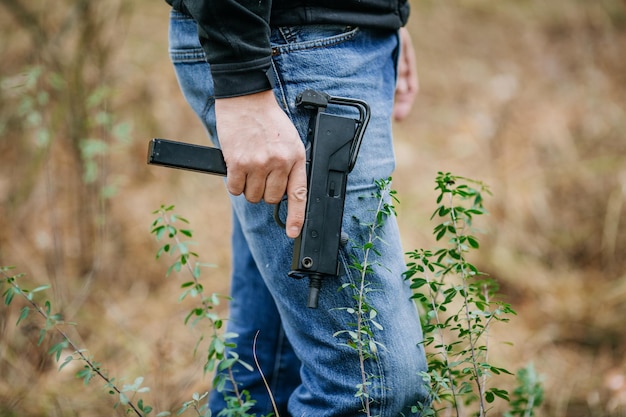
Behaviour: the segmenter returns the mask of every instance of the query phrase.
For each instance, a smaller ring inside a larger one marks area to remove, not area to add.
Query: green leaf
[[[469,244],[472,248],[477,249],[479,248],[479,243],[475,237],[471,236],[467,236],[467,240]]]
[[[7,289],[4,294],[5,298],[5,305],[10,305],[13,299],[15,294],[18,293],[17,289],[16,289],[12,287]]]
[[[22,320],[26,319],[29,314],[30,310],[30,309],[28,306],[24,306],[21,311],[21,313],[16,323],[16,327]]]
[[[38,346],[42,346],[41,345],[46,335],[47,331],[45,328],[41,328],[43,329],[40,329],[40,333],[39,338],[37,344]]]
[[[61,352],[62,354],[63,349],[67,348],[68,344],[68,340],[63,340],[63,341],[54,345],[49,349],[48,354],[55,357],[55,360],[58,362],[60,358]]]
[[[166,273],[166,276],[169,276],[174,269],[176,272],[180,272],[182,266],[181,262],[175,262],[175,263],[171,265],[168,269]]]
[[[220,355],[224,353],[225,347],[224,341],[220,338],[219,337],[215,337],[212,341],[211,346],[217,354],[221,354]]]
[[[128,122],[119,122],[114,125],[112,129],[112,133],[118,141],[123,142],[129,142],[130,137],[130,133],[132,129],[132,124]]]
[[[156,239],[159,240],[161,239],[165,231],[165,227],[164,225],[160,225],[160,226],[153,228],[151,232],[152,233],[156,235]]]
[[[255,371],[254,370],[254,369],[251,365],[246,362],[242,360],[238,359],[238,361],[237,362],[246,369],[251,372]]]
[[[79,146],[80,146],[83,158],[93,158],[98,155],[104,155],[108,150],[108,144],[100,139],[85,139],[80,142]]]
[[[436,235],[436,240],[438,241],[445,236],[446,232],[446,229],[447,228],[443,227],[442,228],[441,227]]]
[[[60,372],[63,368],[74,360],[73,356],[71,354],[64,359],[64,361],[59,367],[58,371]]]
[[[412,281],[411,288],[414,289],[420,288],[428,283],[428,282],[426,279],[422,278],[413,278]]]
[[[382,331],[383,330],[383,326],[377,322],[373,320],[370,320],[373,325],[378,329]]]
[[[31,290],[31,294],[32,293],[40,292],[46,290],[50,288],[50,285],[45,284],[47,285],[42,285],[38,287],[34,288],[36,289]]]
[[[489,391],[485,393],[485,398],[488,403],[492,403],[494,400],[495,399],[494,394],[492,391]]]
[[[151,406],[147,405],[144,404],[143,399],[139,399],[137,405],[138,409],[146,414],[149,414],[152,410],[153,409]]]
[[[492,393],[493,391],[494,395],[505,400],[505,401],[509,401],[509,396],[507,391],[505,390],[500,389],[496,388],[492,388],[491,391]]]

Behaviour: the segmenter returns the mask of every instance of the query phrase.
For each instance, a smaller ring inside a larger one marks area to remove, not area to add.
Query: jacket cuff
[[[271,64],[271,58],[267,57],[245,63],[229,64],[211,64],[211,70],[214,87],[214,92],[215,98],[224,98],[240,96],[273,89],[267,74]]]

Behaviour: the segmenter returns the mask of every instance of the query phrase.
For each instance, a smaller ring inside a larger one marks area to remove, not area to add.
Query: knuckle
[[[306,201],[307,195],[307,189],[305,186],[301,186],[296,188],[291,191],[289,197],[295,201],[298,202],[302,202]]]
[[[227,189],[229,193],[235,196],[237,196],[241,194],[243,190],[242,189],[241,187],[237,185],[233,185],[229,183],[227,185]]]
[[[264,197],[265,202],[269,204],[276,204],[280,202],[282,198],[276,195],[271,195],[273,194],[267,195],[267,193]]]
[[[257,203],[261,201],[261,197],[256,193],[255,193],[248,192],[244,193],[246,200],[251,203]]]

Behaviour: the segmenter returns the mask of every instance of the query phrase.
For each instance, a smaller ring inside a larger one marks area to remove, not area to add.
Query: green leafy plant
[[[515,312],[510,305],[497,299],[498,286],[496,281],[481,272],[468,260],[469,252],[480,248],[473,226],[474,218],[486,213],[483,203],[483,195],[490,192],[484,183],[440,172],[436,178],[437,202],[438,206],[431,217],[441,219],[434,229],[436,241],[447,240],[447,246],[434,251],[421,249],[408,253],[410,260],[405,277],[410,280],[415,293],[413,297],[422,309],[424,339],[428,360],[428,372],[423,375],[424,381],[429,385],[433,402],[419,411],[432,416],[451,411],[458,416],[466,415],[465,408],[474,407],[476,416],[486,416],[490,405],[497,399],[511,402],[508,391],[489,384],[491,376],[511,373],[505,368],[493,365],[489,357],[489,330],[494,322],[507,322]]]
[[[483,195],[489,191],[483,183],[439,172],[436,183],[438,206],[432,217],[441,219],[434,229],[436,241],[447,241],[447,247],[432,251],[421,249],[407,253],[410,260],[405,276],[411,283],[414,293],[413,297],[422,311],[422,323],[429,368],[422,376],[430,388],[432,404],[415,406],[412,410],[426,416],[450,415],[464,416],[469,411],[479,416],[486,416],[492,404],[498,399],[509,403],[505,417],[531,417],[543,400],[541,380],[531,365],[516,372],[518,385],[511,393],[490,383],[494,375],[511,375],[507,369],[492,364],[489,357],[489,330],[494,322],[505,322],[516,312],[507,304],[497,299],[498,284],[468,261],[470,251],[480,248],[473,224],[474,217],[485,214]],[[247,417],[254,402],[247,391],[239,389],[232,368],[237,362],[252,372],[252,366],[242,362],[234,351],[236,335],[223,332],[225,319],[219,316],[217,309],[226,297],[213,293],[207,293],[199,279],[203,269],[212,265],[197,261],[198,254],[191,250],[193,233],[188,227],[188,220],[174,213],[174,206],[162,206],[153,213],[157,215],[151,226],[151,232],[162,244],[156,252],[157,260],[166,254],[174,258],[166,272],[168,276],[175,272],[188,275],[190,279],[182,281],[179,302],[190,297],[199,300],[185,317],[184,324],[192,326],[207,325],[209,337],[204,372],[214,372],[213,387],[225,395],[227,406],[218,416]],[[364,414],[370,417],[371,385],[375,376],[365,371],[367,361],[376,359],[380,344],[374,339],[374,330],[385,331],[377,321],[377,310],[368,302],[368,295],[376,290],[367,279],[375,267],[384,267],[377,245],[382,242],[379,231],[389,217],[396,214],[393,203],[398,201],[390,179],[377,181],[377,205],[372,222],[367,224],[367,241],[359,247],[361,261],[354,258],[350,268],[358,272],[360,278],[356,282],[343,285],[342,290],[352,290],[353,306],[338,308],[354,316],[352,326],[335,332],[358,354],[362,380],[355,388],[355,396],[361,399]],[[40,286],[30,291],[17,285],[22,274],[11,274],[12,267],[1,267],[0,274],[5,305],[10,305],[18,296],[25,300],[17,321],[19,325],[34,312],[43,319],[38,341],[39,346],[52,330],[62,337],[47,351],[63,368],[73,361],[83,361],[83,367],[76,375],[87,384],[95,377],[103,380],[109,393],[116,396],[114,407],[121,406],[138,416],[146,416],[154,410],[140,397],[150,389],[143,386],[144,377],[136,377],[132,383],[119,386],[114,378],[109,377],[98,362],[71,340],[64,328],[75,324],[65,322],[60,314],[54,313],[50,301],[36,301],[49,286]],[[176,415],[191,411],[201,417],[211,417],[206,393],[194,393],[191,399],[183,403]],[[73,353],[61,360],[61,354],[69,348]],[[166,411],[156,417],[171,415]],[[204,340],[200,336],[196,349]]]
[[[145,403],[141,397],[134,401],[135,395],[148,392],[150,388],[142,387],[143,377],[136,378],[133,384],[126,384],[119,388],[114,378],[108,376],[102,365],[89,355],[87,350],[79,348],[66,331],[64,326],[72,326],[76,324],[64,321],[61,314],[52,312],[52,305],[49,300],[37,301],[35,297],[48,289],[48,285],[40,286],[32,290],[20,287],[18,281],[24,274],[10,274],[14,267],[0,267],[1,284],[7,288],[3,291],[4,304],[10,306],[17,296],[26,302],[22,308],[16,324],[18,325],[30,316],[31,312],[35,313],[45,322],[40,329],[37,343],[40,347],[49,333],[54,332],[62,339],[50,347],[48,352],[58,363],[61,358],[62,352],[69,348],[73,349],[73,354],[66,356],[59,367],[59,371],[72,362],[78,360],[83,362],[83,368],[77,372],[77,377],[82,379],[86,386],[95,376],[104,381],[109,394],[117,396],[117,400],[113,407],[116,408],[120,405],[125,406],[127,413],[133,413],[140,417],[145,416],[152,412],[153,408]],[[157,413],[157,417],[167,416],[170,412]]]
[[[529,363],[526,367],[519,369],[516,375],[518,384],[512,393],[510,404],[510,410],[503,415],[506,417],[531,417],[535,415],[535,409],[544,402],[544,392],[542,384],[542,377],[536,371],[533,365]]]
[[[252,367],[239,359],[235,352],[227,349],[237,347],[233,340],[238,335],[221,332],[225,320],[217,314],[216,309],[225,297],[216,293],[206,294],[203,286],[199,279],[202,268],[212,266],[195,260],[199,256],[189,248],[194,242],[182,239],[181,235],[190,239],[193,235],[191,230],[177,227],[177,223],[189,224],[185,218],[173,213],[174,206],[162,206],[154,213],[159,216],[152,224],[151,231],[158,240],[167,239],[166,243],[158,249],[156,257],[168,254],[174,257],[174,261],[167,270],[166,275],[176,272],[188,272],[192,279],[181,283],[182,292],[179,301],[189,298],[198,298],[199,305],[191,309],[184,319],[184,323],[195,327],[201,323],[209,323],[210,337],[204,369],[205,373],[217,371],[213,380],[213,387],[224,394],[228,406],[217,415],[242,417],[251,416],[248,412],[255,403],[247,391],[240,391],[231,368],[236,362],[253,372]],[[74,361],[83,361],[83,366],[76,374],[87,386],[95,377],[103,380],[108,393],[117,397],[114,408],[121,406],[128,412],[143,417],[153,412],[153,407],[147,404],[137,395],[149,392],[150,388],[143,386],[144,377],[138,377],[130,384],[124,384],[120,387],[115,378],[108,376],[101,363],[95,360],[86,349],[80,348],[73,341],[64,328],[75,324],[65,322],[61,314],[53,312],[50,300],[37,301],[35,297],[51,287],[47,284],[31,290],[23,288],[17,282],[24,274],[10,274],[14,267],[0,267],[0,284],[3,289],[4,305],[9,306],[18,296],[26,301],[20,312],[17,324],[21,324],[25,320],[35,311],[44,321],[39,333],[38,346],[42,344],[49,332],[55,332],[61,336],[59,342],[53,344],[48,353],[60,364],[59,371]],[[212,416],[206,401],[208,391],[202,394],[194,393],[191,400],[183,403],[176,415],[191,411],[202,417]],[[73,353],[61,360],[61,355],[69,348]],[[157,413],[157,417],[169,416],[169,411]],[[233,390],[226,390],[227,381]],[[201,336],[198,345],[204,340]]]
[[[507,369],[492,364],[489,357],[489,330],[494,322],[507,322],[515,312],[510,305],[497,299],[498,284],[468,261],[469,252],[480,248],[473,224],[474,218],[486,213],[483,203],[483,195],[489,193],[487,186],[481,182],[440,172],[436,179],[437,201],[438,206],[432,217],[441,219],[434,229],[435,241],[447,241],[448,246],[434,251],[421,249],[410,252],[405,278],[410,280],[414,293],[413,297],[420,307],[429,369],[422,376],[430,391],[433,404],[415,406],[412,411],[426,416],[449,415],[463,416],[473,409],[476,415],[485,416],[497,398],[510,404],[510,416],[531,416],[535,407],[541,403],[541,387],[535,374],[526,368],[518,373],[518,386],[511,397],[507,390],[491,384],[494,375],[512,375]],[[371,416],[369,392],[374,375],[367,374],[365,364],[367,360],[376,360],[376,353],[380,347],[371,329],[385,330],[376,321],[377,312],[368,301],[368,294],[374,290],[368,280],[374,266],[385,267],[379,262],[377,246],[381,239],[378,232],[388,217],[396,214],[393,202],[398,202],[396,192],[390,188],[391,178],[376,182],[378,190],[373,196],[378,202],[373,222],[367,224],[368,236],[366,243],[356,249],[362,251],[362,261],[354,258],[350,267],[358,272],[360,278],[356,283],[344,284],[342,288],[353,291],[354,306],[341,308],[355,317],[351,328],[338,331],[335,335],[347,336],[346,345],[355,350],[359,357],[362,380],[356,387],[355,395],[362,400],[364,415]]]
[[[354,283],[347,283],[342,285],[341,289],[351,291],[355,305],[339,308],[354,316],[354,322],[350,329],[344,329],[336,332],[333,336],[348,336],[345,345],[355,350],[358,355],[362,380],[356,387],[355,397],[359,397],[363,406],[362,410],[367,417],[371,415],[370,405],[373,400],[370,395],[370,389],[373,379],[379,376],[367,373],[365,364],[369,360],[377,360],[377,353],[381,343],[375,340],[372,329],[385,330],[377,320],[378,311],[369,303],[368,293],[379,290],[371,286],[368,277],[373,271],[373,266],[382,266],[378,260],[380,254],[376,245],[382,242],[379,232],[388,217],[396,214],[393,203],[396,199],[396,191],[391,188],[391,178],[376,181],[377,190],[372,196],[378,203],[372,216],[375,220],[364,224],[367,230],[367,238],[365,243],[353,249],[361,252],[362,260],[354,256],[349,267],[357,272],[359,279]]]
[[[204,322],[208,324],[210,339],[205,358],[204,372],[215,372],[213,380],[214,388],[223,393],[228,406],[218,415],[245,417],[255,402],[251,399],[247,391],[240,391],[232,369],[233,365],[239,363],[247,369],[253,371],[252,367],[240,359],[233,349],[237,346],[234,340],[238,336],[233,333],[226,333],[222,331],[225,319],[219,316],[216,309],[220,304],[222,296],[216,293],[207,294],[199,280],[202,268],[212,265],[196,261],[199,255],[189,249],[193,242],[180,237],[192,238],[192,231],[186,228],[180,228],[175,225],[181,223],[188,225],[188,220],[181,216],[174,213],[174,205],[167,206],[163,205],[157,210],[153,212],[158,216],[152,224],[151,232],[158,240],[167,239],[166,243],[158,249],[156,257],[159,258],[166,253],[174,257],[174,261],[166,272],[168,276],[172,271],[181,272],[184,268],[191,278],[180,285],[183,290],[179,300],[189,297],[198,298],[199,304],[188,313],[184,322],[192,327]],[[191,401],[186,402],[179,411],[179,414],[191,408],[195,410],[199,416],[210,416],[207,403],[200,404],[200,399],[204,398],[208,393],[201,396],[195,395]],[[226,391],[227,382],[233,390]],[[202,342],[202,336],[198,343]]]

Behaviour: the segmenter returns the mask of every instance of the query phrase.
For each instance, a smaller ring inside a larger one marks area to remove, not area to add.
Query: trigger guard
[[[284,196],[279,203],[276,204],[274,210],[274,219],[277,224],[282,228],[284,229],[286,228],[286,224],[284,223],[280,217],[280,208],[283,202],[287,201],[287,197],[285,196]]]

